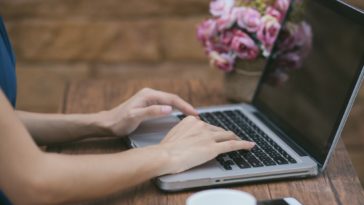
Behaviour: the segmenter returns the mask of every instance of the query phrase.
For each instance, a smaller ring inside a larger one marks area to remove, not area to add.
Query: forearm
[[[92,114],[40,114],[18,111],[17,114],[36,142],[41,145],[46,145],[83,139],[88,137],[101,136],[125,136],[133,131],[144,121],[158,117],[164,117],[170,115],[173,107],[188,115],[198,115],[197,111],[189,104],[176,95],[146,88],[140,91],[128,100],[116,107],[110,110]]]
[[[43,188],[37,189],[47,197],[47,201],[54,203],[68,203],[85,201],[107,196],[121,191],[136,185],[149,179],[169,172],[166,167],[168,158],[167,154],[161,150],[156,146],[130,150],[125,152],[116,154],[100,155],[67,156],[65,155],[49,155],[42,173],[44,182]]]
[[[164,151],[158,145],[138,149],[134,149],[120,153],[99,155],[66,155],[42,153],[43,154],[32,154],[32,156],[26,156],[22,159],[17,159],[16,163],[12,162],[6,168],[12,172],[2,172],[5,176],[1,182],[5,191],[15,204],[41,205],[44,204],[65,204],[82,202],[109,196],[139,184],[152,178],[161,175],[173,172],[172,169],[168,153]]]
[[[111,132],[107,128],[105,120],[102,119],[102,112],[98,113],[90,114],[43,114],[33,113],[21,111],[16,111],[19,118],[26,127],[37,144],[42,145],[46,145],[58,143],[61,143],[79,140],[90,137],[111,135]]]
[[[14,113],[0,90],[0,160],[0,189],[16,204],[35,204],[39,205],[44,204],[56,204],[76,202],[102,197],[118,192],[156,176],[171,172],[166,166],[170,164],[168,154],[162,146],[163,145],[152,146],[145,148],[130,150],[122,153],[99,155],[64,155],[48,153],[43,153],[35,144],[24,127]]]

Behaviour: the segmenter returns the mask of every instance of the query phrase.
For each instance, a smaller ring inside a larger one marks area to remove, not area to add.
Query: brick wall
[[[208,15],[208,0],[141,0],[135,1],[101,0],[54,0],[50,1],[40,0],[0,0],[0,14],[4,17],[17,57],[17,68],[19,88],[19,100],[18,108],[39,111],[56,111],[63,95],[65,82],[78,79],[111,77],[122,79],[148,76],[152,78],[176,76],[178,78],[188,78],[192,76],[199,78],[220,78],[222,74],[209,68],[207,61],[200,46],[195,37],[195,25]]]
[[[221,73],[209,68],[201,47],[195,37],[195,25],[208,16],[208,4],[210,0],[82,0],[0,0],[0,14],[4,17],[17,57],[17,68],[19,85],[18,108],[36,111],[57,111],[64,91],[64,86],[67,81],[81,79],[110,77],[122,79],[148,76],[153,78],[174,76],[180,78],[194,77],[208,79],[221,79]],[[349,0],[353,4],[363,8],[363,0]]]

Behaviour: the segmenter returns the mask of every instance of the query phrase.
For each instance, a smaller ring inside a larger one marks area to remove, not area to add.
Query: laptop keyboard
[[[221,111],[200,113],[200,118],[207,123],[214,125],[233,132],[243,140],[252,141],[256,143],[255,147],[249,151],[242,150],[221,154],[215,158],[222,166],[226,170],[232,170],[232,166],[235,165],[241,169],[257,167],[271,166],[297,163],[295,159],[293,158],[276,143],[262,131],[239,110],[230,110],[226,111]],[[178,117],[182,120],[185,116],[180,114]]]

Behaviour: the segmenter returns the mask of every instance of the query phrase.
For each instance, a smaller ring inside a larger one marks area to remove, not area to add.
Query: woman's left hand
[[[192,115],[197,116],[198,114],[196,110],[192,106],[177,95],[164,92],[148,88],[144,88],[137,93],[125,102],[114,108],[110,110],[98,113],[102,116],[99,118],[103,121],[101,122],[112,135],[117,136],[121,136],[128,135],[138,127],[141,122],[151,119],[170,115],[174,107],[187,115]]]

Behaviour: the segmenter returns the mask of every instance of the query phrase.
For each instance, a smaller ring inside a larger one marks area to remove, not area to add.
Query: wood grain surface
[[[227,103],[223,94],[221,82],[205,82],[198,80],[167,80],[132,80],[123,82],[106,80],[91,80],[76,82],[69,84],[65,95],[64,104],[62,111],[66,113],[88,113],[112,108],[130,97],[139,90],[144,87],[148,87],[178,94],[183,98],[191,103],[195,106],[204,106],[222,104]],[[245,191],[254,195],[258,200],[287,197],[295,197],[305,205],[321,205],[325,204],[332,205],[364,205],[364,193],[344,145],[341,140],[326,171],[318,177],[303,179],[294,179],[269,182],[262,182],[254,184],[244,184],[231,186],[227,186],[228,188]],[[167,193],[160,191],[152,182],[148,181],[139,186],[107,198],[96,201],[82,203],[95,205],[102,204],[130,204],[137,205],[141,204],[162,205],[166,204],[181,205],[185,204],[187,197],[199,190],[188,191],[176,193]],[[124,139],[104,139],[92,139],[74,143],[56,146],[48,148],[49,152],[57,152],[67,154],[76,154],[97,153],[101,154],[118,152],[128,149]]]

